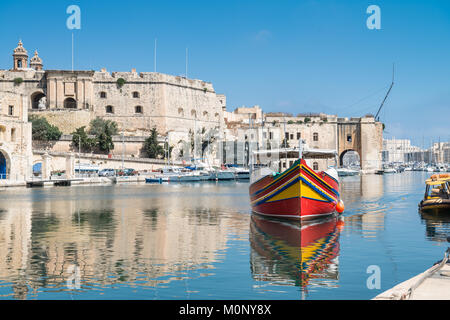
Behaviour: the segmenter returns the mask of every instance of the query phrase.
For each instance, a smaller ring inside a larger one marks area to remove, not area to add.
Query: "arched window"
[[[132,93],[133,98],[139,98],[140,96],[139,92],[136,91]]]
[[[178,108],[178,114],[182,116],[184,116],[184,112],[183,108],[179,107],[181,108]]]
[[[191,116],[196,117],[196,112],[193,108],[191,111]]]
[[[64,101],[64,108],[68,108],[75,109],[77,108],[77,103],[75,99],[71,98],[66,98]]]
[[[317,132],[313,133],[313,141],[319,141],[319,136]]]
[[[108,105],[107,107],[106,105],[106,113],[113,114],[114,114],[114,110],[113,106]]]
[[[143,109],[142,106],[136,106],[135,109],[135,113],[137,114],[141,114],[143,113]]]
[[[215,118],[218,119],[219,117],[219,113],[215,113]]]
[[[204,117],[208,117],[208,112],[206,111],[204,111],[203,114]]]
[[[318,162],[314,162],[313,165],[313,170],[318,170],[319,168]]]
[[[105,99],[107,96],[106,92],[102,91],[101,93],[100,91],[100,98],[101,98]]]

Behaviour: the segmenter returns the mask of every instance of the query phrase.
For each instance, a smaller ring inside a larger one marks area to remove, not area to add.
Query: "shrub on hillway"
[[[57,126],[52,125],[48,123],[47,119],[33,115],[29,116],[29,120],[32,124],[32,139],[42,141],[56,141],[60,139],[62,133]]]

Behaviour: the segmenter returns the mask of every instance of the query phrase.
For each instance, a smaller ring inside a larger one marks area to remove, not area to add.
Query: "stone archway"
[[[42,92],[39,91],[34,93],[31,96],[31,105],[33,110],[39,110],[46,109],[46,95]]]
[[[346,163],[344,157],[349,156],[351,156],[356,155],[353,157],[358,158],[354,160],[356,160],[359,162],[359,166],[361,166],[361,157],[357,150],[351,149],[345,149],[339,156],[339,166],[341,167],[349,165],[349,163]]]
[[[0,149],[0,178],[1,180],[5,179],[9,179],[10,172],[11,170],[11,163],[10,158],[6,151]]]
[[[77,108],[77,103],[75,99],[71,98],[66,98],[64,101],[64,108],[75,109]]]

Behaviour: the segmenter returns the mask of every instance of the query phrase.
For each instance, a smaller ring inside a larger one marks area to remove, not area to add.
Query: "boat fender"
[[[341,200],[339,200],[336,205],[336,211],[341,214],[343,211],[344,213],[345,205],[344,207],[344,202]]]

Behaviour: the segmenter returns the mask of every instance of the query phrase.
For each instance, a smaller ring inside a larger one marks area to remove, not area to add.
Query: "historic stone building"
[[[44,70],[42,61],[36,50],[28,65],[28,54],[21,41],[13,52],[13,68],[9,70],[0,70],[0,92],[13,92],[25,96],[30,113],[46,117],[49,122],[57,126],[66,134],[72,133],[76,128],[89,125],[90,120],[98,116],[116,121],[120,131],[127,135],[147,135],[151,128],[156,127],[159,133],[165,135],[172,132],[181,132],[185,134],[195,126],[208,129],[221,127],[223,121],[222,112],[226,102],[225,96],[216,93],[211,83],[187,78],[152,72],[138,72],[134,69],[129,72],[108,72],[104,69],[95,71]]]
[[[285,142],[287,147],[298,147],[301,140],[312,148],[337,150],[338,154],[337,165],[343,165],[343,158],[348,151],[355,151],[359,154],[361,167],[366,172],[373,172],[381,167],[382,161],[382,144],[383,134],[382,123],[375,121],[374,117],[350,118],[340,118],[336,115],[316,114],[301,114],[295,115],[284,113],[262,113],[260,107],[256,106],[251,108],[238,108],[233,113],[225,112],[226,126],[224,137],[226,141],[224,159],[232,160],[226,153],[230,153],[234,149],[236,162],[244,164],[248,161],[249,155],[248,149],[257,146],[261,148],[276,148],[283,147]],[[334,163],[328,160],[308,160],[311,167],[318,170],[323,170]],[[280,170],[284,170],[296,160],[294,159],[280,159]]]
[[[11,153],[14,148],[21,157],[29,152],[28,136],[31,130],[27,122],[28,113],[45,117],[50,123],[59,127],[64,134],[70,134],[81,126],[88,126],[91,120],[98,117],[118,122],[120,133],[131,138],[145,138],[154,126],[161,135],[165,136],[172,149],[173,160],[188,160],[193,155],[183,151],[194,146],[194,157],[205,156],[203,148],[205,139],[209,139],[208,134],[214,133],[214,146],[206,153],[210,163],[232,163],[248,164],[249,150],[255,146],[263,149],[269,142],[278,147],[285,140],[292,148],[297,146],[302,139],[311,147],[338,150],[340,164],[347,151],[356,151],[359,155],[362,168],[367,171],[373,171],[381,166],[382,136],[382,124],[372,117],[354,118],[339,118],[335,115],[315,114],[293,116],[285,113],[264,113],[259,106],[238,108],[233,112],[226,112],[226,96],[216,93],[211,83],[182,77],[152,72],[137,72],[134,68],[129,72],[108,72],[105,68],[99,71],[79,70],[75,71],[61,70],[45,70],[43,62],[36,50],[31,60],[21,41],[13,53],[12,70],[0,70],[0,96],[5,123],[0,131],[10,144],[5,152],[5,170],[0,165],[0,173],[12,174]],[[140,157],[139,149],[127,147],[127,143],[123,143],[122,154]],[[309,165],[323,170],[329,163],[322,160]],[[294,159],[286,159],[280,162],[280,169],[287,167]],[[8,115],[9,105],[14,106],[14,116]],[[18,146],[17,140],[11,141],[11,137],[24,137]],[[194,144],[191,139],[194,130],[198,134]],[[13,122],[16,127],[12,135]],[[64,151],[71,152],[70,146]],[[10,121],[11,125],[6,125],[6,121]]]
[[[0,185],[3,180],[16,181],[25,181],[31,173],[30,168],[30,162],[32,159],[31,123],[28,123],[28,119],[26,98],[22,95],[11,92],[3,92],[0,96]]]

